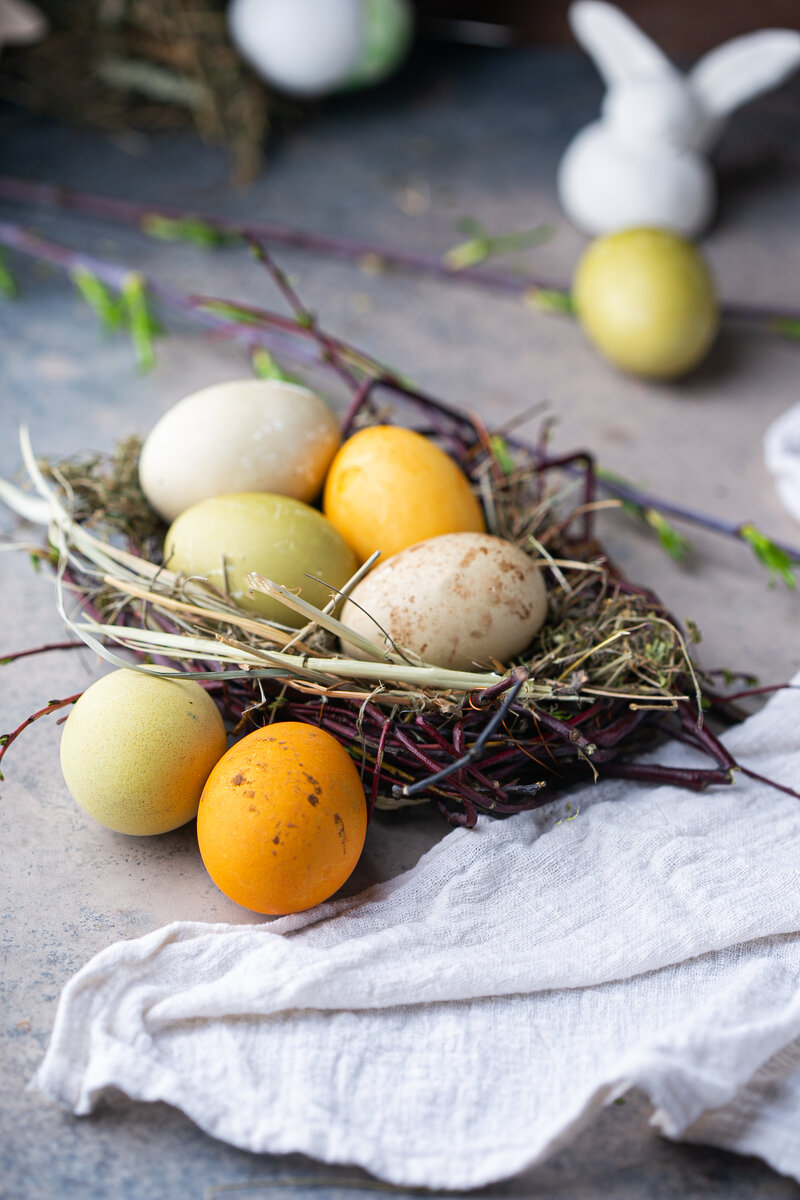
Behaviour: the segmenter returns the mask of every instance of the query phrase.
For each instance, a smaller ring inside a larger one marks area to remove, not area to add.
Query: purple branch
[[[361,239],[317,233],[259,219],[242,221],[226,219],[198,210],[187,210],[158,204],[148,205],[73,190],[52,185],[0,176],[0,198],[15,203],[74,212],[127,225],[147,232],[148,218],[161,217],[178,222],[191,218],[200,221],[211,230],[223,236],[248,236],[269,244],[313,252],[357,262],[371,258],[393,268],[452,282],[467,282],[493,291],[519,296],[532,289],[560,290],[559,285],[534,279],[530,276],[477,267],[454,270],[439,257],[419,252],[396,248]]]
[[[250,349],[257,344],[295,358],[306,365],[313,364],[332,369],[330,355],[317,340],[319,333],[297,325],[283,315],[235,304],[236,308],[251,315],[256,323],[237,323],[207,308],[209,298],[193,296],[144,276],[127,266],[109,262],[44,239],[14,224],[0,221],[0,244],[71,273],[81,269],[89,271],[109,287],[120,290],[132,274],[139,274],[151,295],[163,304],[189,315],[217,333],[240,341]],[[323,338],[353,365],[355,360],[365,364],[362,375],[373,376],[372,388],[383,387],[424,412],[439,429],[441,436],[449,438],[475,433],[474,425],[467,415],[408,384],[369,357],[340,339],[324,334]],[[741,541],[744,523],[726,521],[638,490],[630,485],[601,478],[596,481],[610,494],[644,508],[651,508],[670,516]],[[546,465],[535,448],[520,440],[507,438],[509,445],[527,452]],[[774,540],[773,544],[795,561],[800,562],[800,549]]]
[[[496,292],[516,296],[538,291],[568,292],[570,284],[563,282],[543,281],[530,275],[477,266],[454,271],[441,257],[361,239],[318,233],[260,219],[238,221],[197,210],[158,204],[149,205],[74,190],[51,184],[0,176],[0,198],[13,203],[73,212],[123,224],[148,233],[148,219],[159,217],[178,222],[193,218],[223,237],[249,236],[274,246],[283,246],[357,262],[372,258],[392,268],[457,284],[466,283]],[[721,305],[722,316],[776,331],[782,322],[800,321],[800,311],[767,305],[757,306],[728,302]]]

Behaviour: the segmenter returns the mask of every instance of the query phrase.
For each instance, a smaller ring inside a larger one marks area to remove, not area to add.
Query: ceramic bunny
[[[409,0],[231,0],[227,13],[230,36],[240,53],[263,78],[281,91],[304,97],[319,96],[346,88],[370,85],[389,75],[401,62],[409,47],[413,31],[413,18]]]
[[[705,55],[688,74],[680,73],[655,44],[618,8],[601,0],[579,0],[570,7],[569,18],[576,38],[592,57],[608,87],[600,119],[582,130],[567,148],[558,171],[558,188],[561,205],[570,219],[586,233],[594,235],[632,226],[658,226],[694,237],[706,227],[715,211],[715,177],[705,157],[730,113],[751,98],[782,83],[800,64],[800,32],[780,29],[764,30],[735,38]]]

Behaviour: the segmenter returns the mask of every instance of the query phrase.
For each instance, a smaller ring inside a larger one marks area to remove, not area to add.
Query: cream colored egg
[[[337,420],[321,398],[305,387],[275,380],[248,379],[217,384],[189,395],[172,407],[156,424],[143,444],[139,467],[140,483],[149,503],[168,523],[199,500],[230,493],[255,491],[278,493],[308,502],[317,495],[340,441]]]
[[[245,493],[213,497],[192,506],[178,517],[166,534],[164,550],[166,566],[182,575],[203,577],[242,607],[280,624],[300,628],[306,619],[277,600],[250,589],[246,576],[253,571],[294,591],[319,608],[329,601],[332,589],[341,588],[356,570],[356,558],[342,536],[321,513],[300,501],[284,496],[262,493]]]
[[[196,815],[202,790],[211,770],[227,750],[224,724],[215,703],[196,681],[184,678],[157,676],[122,668],[101,678],[87,689],[74,706],[63,729],[60,752],[62,770],[67,786],[80,807],[101,824],[115,831],[132,835],[156,835],[182,826]]]
[[[374,569],[351,593],[352,599],[344,604],[340,619],[345,624],[380,645],[383,641],[378,625],[399,645],[411,650],[429,664],[457,670],[471,670],[494,659],[505,662],[523,652],[546,618],[547,598],[541,567],[519,548],[502,539],[487,534],[464,532],[439,536],[410,546]],[[344,643],[343,652],[363,659],[367,655]]]

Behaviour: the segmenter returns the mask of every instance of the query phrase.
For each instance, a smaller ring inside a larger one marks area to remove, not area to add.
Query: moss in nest
[[[108,540],[121,542],[145,557],[158,558],[167,526],[148,504],[139,482],[138,466],[142,443],[140,438],[131,436],[118,443],[112,456],[97,454],[86,457],[78,456],[51,464],[45,461],[39,463],[44,475],[59,487],[75,520]]]

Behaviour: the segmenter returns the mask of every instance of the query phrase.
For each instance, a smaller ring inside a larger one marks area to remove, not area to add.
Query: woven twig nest
[[[38,45],[6,49],[0,59],[0,94],[37,112],[45,112],[78,124],[113,131],[155,132],[193,126],[205,140],[229,148],[238,180],[251,180],[258,173],[269,124],[276,107],[285,112],[294,106],[279,100],[244,65],[227,36],[224,0],[81,0],[38,0],[50,28]]]
[[[488,528],[545,564],[550,611],[545,625],[519,658],[466,673],[412,665],[390,651],[371,662],[350,660],[340,651],[331,612],[311,609],[276,581],[253,581],[305,613],[308,623],[300,633],[244,611],[202,581],[173,575],[160,560],[164,529],[138,489],[138,443],[124,443],[113,461],[67,462],[43,470],[27,452],[28,472],[51,507],[51,539],[58,573],[60,605],[72,630],[112,661],[126,665],[122,650],[133,653],[144,670],[180,669],[203,680],[236,733],[282,718],[311,722],[333,733],[348,749],[362,770],[371,810],[433,801],[452,823],[473,825],[479,813],[506,814],[539,806],[567,787],[600,776],[676,782],[696,789],[732,781],[734,762],[702,722],[702,708],[709,702],[690,657],[685,636],[651,590],[631,584],[610,563],[594,533],[595,500],[592,461],[584,454],[554,460],[542,449],[489,434],[477,419],[432,405],[423,429],[463,467],[482,502]],[[676,737],[704,751],[714,762],[707,768],[681,769],[636,763],[633,756],[656,735]],[[385,409],[377,413],[367,391],[346,426],[388,421]],[[425,403],[416,398],[415,413],[425,415]]]

